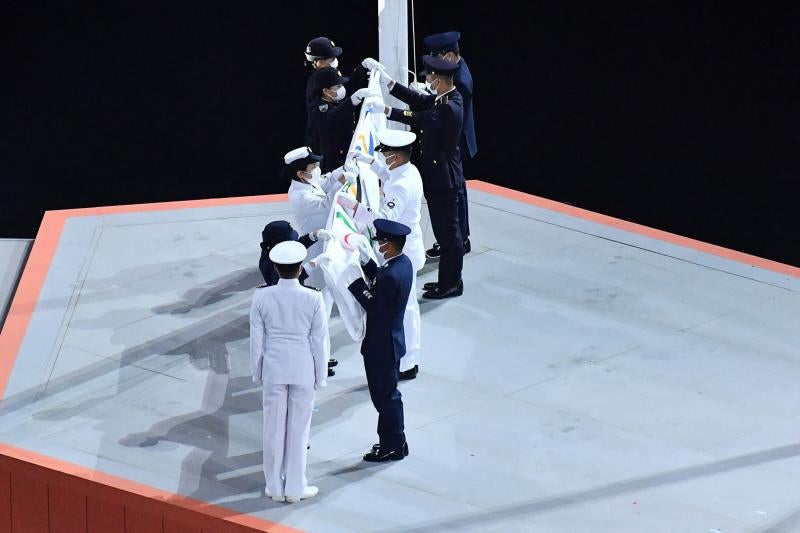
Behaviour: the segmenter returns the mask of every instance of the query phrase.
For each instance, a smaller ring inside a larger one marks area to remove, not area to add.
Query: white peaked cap
[[[389,129],[383,129],[378,132],[378,139],[381,144],[388,148],[401,148],[412,144],[416,139],[415,133],[409,131]]]
[[[299,160],[304,159],[308,157],[312,157],[317,160],[321,159],[321,157],[317,156],[312,152],[310,148],[304,146],[292,150],[285,154],[284,160],[287,165]]]
[[[269,254],[269,258],[274,264],[287,265],[301,263],[306,257],[307,251],[304,245],[296,241],[284,241],[273,247]]]

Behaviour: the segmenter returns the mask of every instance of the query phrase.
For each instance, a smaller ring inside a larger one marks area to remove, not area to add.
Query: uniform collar
[[[455,84],[451,89],[444,93],[440,95],[437,95],[435,100],[437,101],[448,94],[456,89]]]
[[[404,254],[402,251],[401,253],[394,257],[386,261],[383,266],[385,267],[395,260],[405,255]]]
[[[389,172],[390,176],[394,176],[398,174],[400,174],[406,170],[411,163],[410,161],[407,162],[393,169],[389,169]]]
[[[318,185],[311,183],[306,183],[298,181],[293,179],[289,189],[293,187],[297,189],[302,189],[304,188],[314,190],[322,190]]]
[[[280,278],[278,281],[277,286],[287,286],[285,287],[294,286],[299,286],[299,281],[297,278],[289,279]]]

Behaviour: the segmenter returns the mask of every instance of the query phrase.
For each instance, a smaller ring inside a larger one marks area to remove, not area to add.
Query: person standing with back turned
[[[295,241],[286,241],[278,244],[270,251],[269,256],[280,276],[277,285],[256,289],[252,302],[250,316],[250,359],[253,382],[263,385],[263,468],[266,482],[265,495],[276,501],[294,502],[315,496],[319,488],[307,484],[306,474],[307,450],[315,391],[326,385],[327,365],[330,350],[327,315],[322,297],[318,290],[302,286],[298,280],[302,263],[306,256],[306,247]]]

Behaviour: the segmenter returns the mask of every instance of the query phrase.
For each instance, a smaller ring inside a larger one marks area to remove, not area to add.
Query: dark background
[[[797,10],[781,10],[778,3],[741,5],[709,0],[683,4],[664,2],[525,4],[487,1],[468,8],[457,2],[416,2],[418,57],[424,34],[455,29],[462,31],[462,52],[474,73],[479,155],[466,166],[466,175],[698,239],[800,266],[800,209],[796,202],[800,172],[800,17]],[[308,69],[302,63],[305,44],[313,37],[326,34],[345,50],[339,65],[347,72],[365,56],[377,57],[377,1],[354,2],[202,2],[88,6],[7,6],[0,15],[0,237],[34,237],[43,211],[50,209],[285,192],[287,185],[278,178],[284,152],[301,144],[305,118],[303,96]]]

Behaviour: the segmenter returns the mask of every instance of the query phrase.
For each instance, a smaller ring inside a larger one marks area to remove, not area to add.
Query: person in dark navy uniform
[[[272,286],[276,284],[280,278],[272,262],[269,257],[269,253],[273,247],[282,242],[289,241],[296,241],[301,243],[307,248],[311,247],[317,239],[310,234],[299,236],[297,232],[288,221],[282,220],[277,220],[267,224],[262,231],[261,254],[259,262],[259,269],[265,282],[266,286]],[[301,283],[305,277],[301,271],[300,279]]]
[[[441,250],[437,284],[427,286],[422,298],[435,299],[459,296],[464,292],[461,274],[463,265],[464,245],[459,214],[461,193],[464,183],[460,152],[458,145],[463,121],[463,104],[461,96],[453,84],[453,75],[459,66],[444,59],[425,55],[423,59],[430,87],[434,94],[422,94],[396,83],[383,70],[379,70],[382,83],[386,85],[391,95],[410,105],[410,110],[393,109],[377,102],[370,102],[371,112],[385,112],[390,119],[420,128],[421,139],[421,174],[433,231]]]
[[[315,98],[312,105],[309,109],[310,147],[314,153],[321,154],[323,158],[321,164],[323,174],[329,172],[343,165],[346,159],[353,133],[355,122],[354,103],[351,98],[345,98],[346,92],[344,85],[350,78],[342,76],[334,67],[325,67],[316,71],[309,80],[315,92]]]
[[[327,37],[322,36],[312,39],[307,45],[305,52],[306,63],[315,71],[329,66],[340,71],[338,61],[343,52],[343,48],[335,46],[334,42]],[[316,147],[312,142],[311,117],[313,108],[318,95],[317,89],[312,81],[313,72],[306,83],[305,102],[307,114],[307,120],[305,136],[305,145]],[[356,90],[365,86],[370,65],[369,58],[355,67],[348,80],[344,83],[346,94],[353,94]]]
[[[342,48],[335,46],[334,42],[325,36],[312,39],[308,44],[305,51],[306,64],[310,66],[314,71],[327,67],[331,67],[338,70],[338,58],[343,52]],[[305,134],[305,144],[312,147],[312,128],[311,119],[312,115],[311,110],[318,96],[312,74],[306,82],[305,103],[307,118]]]
[[[414,272],[410,259],[402,253],[406,238],[412,230],[406,225],[385,219],[375,219],[374,224],[379,258],[386,261],[380,268],[370,257],[370,246],[365,239],[358,240],[358,246],[364,274],[369,279],[370,285],[357,273],[353,282],[349,286],[349,290],[366,311],[366,332],[361,347],[371,400],[379,415],[377,430],[380,440],[363,459],[369,462],[383,462],[393,460],[402,460],[409,453],[404,432],[404,419],[402,397],[398,387],[400,361],[406,350],[403,323],[404,312],[410,294]]]
[[[327,230],[323,229],[301,236],[293,228],[289,222],[284,220],[277,220],[267,224],[262,231],[261,254],[259,262],[259,269],[265,282],[265,286],[276,286],[280,278],[273,262],[269,256],[271,250],[278,244],[288,241],[298,241],[308,249],[319,239],[329,239],[333,235]],[[331,358],[328,362],[328,376],[331,377],[335,375],[333,368],[338,365],[338,360]],[[301,269],[299,280],[301,284],[307,277],[306,271]]]
[[[471,73],[464,59],[460,54],[459,45],[460,33],[455,31],[430,35],[424,38],[423,42],[428,47],[430,55],[442,58],[457,64],[458,68],[454,76],[454,85],[461,95],[463,100],[463,124],[462,133],[459,144],[462,160],[473,159],[477,153],[477,149],[473,105],[473,81]],[[466,182],[463,183],[460,210],[462,234],[465,240],[465,253],[469,253],[471,249],[469,238],[470,234],[468,215],[468,202]],[[437,258],[440,252],[438,243],[434,243],[433,247],[425,252],[429,258]]]

